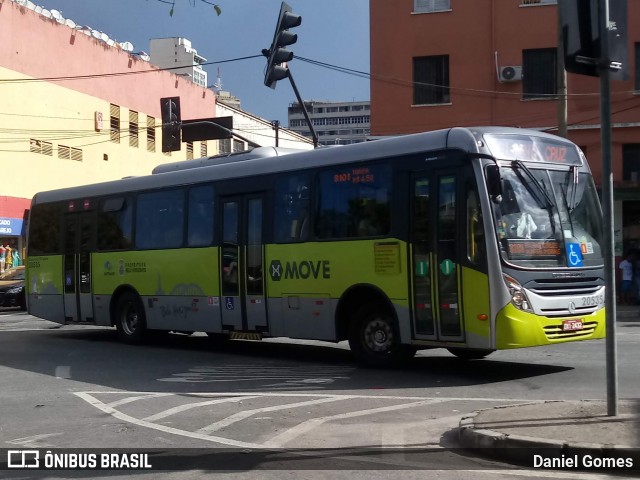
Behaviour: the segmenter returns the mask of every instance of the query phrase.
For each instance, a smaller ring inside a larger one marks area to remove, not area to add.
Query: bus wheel
[[[216,348],[223,347],[228,343],[229,339],[229,335],[223,333],[207,332],[206,333],[208,337],[209,344]]]
[[[490,354],[495,350],[476,349],[454,348],[448,348],[447,350],[451,353],[457,357],[462,360],[475,360],[482,359]]]
[[[124,343],[135,344],[141,343],[144,337],[146,329],[146,322],[144,309],[143,305],[138,296],[130,292],[126,292],[120,297],[117,303],[115,313],[115,322],[119,337]]]
[[[378,305],[374,305],[363,306],[356,314],[351,324],[349,339],[349,345],[358,362],[365,366],[378,367],[387,367],[397,365],[411,358],[417,350],[410,346],[400,345],[394,318],[386,309]]]

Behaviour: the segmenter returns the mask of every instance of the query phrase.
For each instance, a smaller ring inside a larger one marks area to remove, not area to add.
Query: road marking
[[[52,447],[54,446],[49,444],[41,442],[43,439],[61,435],[64,433],[51,433],[49,434],[40,434],[7,441],[5,442],[10,444],[22,446],[29,448],[43,448]]]
[[[235,440],[192,432],[169,427],[165,425],[157,424],[135,418],[120,412],[105,404],[89,394],[82,392],[74,392],[75,395],[81,398],[91,405],[108,414],[116,418],[139,426],[157,430],[167,433],[206,441],[240,448],[259,449],[264,449],[263,445],[246,442],[235,441]]]
[[[229,398],[225,398],[200,402],[193,403],[177,406],[144,418],[143,420],[152,422],[160,419],[198,407],[236,401],[236,402],[248,399],[259,398],[259,396],[237,396]]]
[[[324,423],[335,420],[347,419],[356,417],[417,407],[432,404],[445,402],[447,400],[437,399],[429,399],[405,404],[374,408],[365,410],[361,410],[311,419],[301,423],[296,426],[289,429],[265,442],[266,447],[278,448],[298,437],[315,429]]]
[[[155,398],[175,395],[172,393],[152,393],[148,394],[128,397],[106,404],[110,407],[114,407],[134,402],[139,400],[146,399]]]
[[[353,397],[343,395],[345,396],[323,398],[319,399],[273,406],[256,409],[241,411],[222,420],[211,424],[198,430],[201,433],[207,433],[215,431],[252,416],[259,413],[273,412],[287,409],[333,402],[350,399]]]

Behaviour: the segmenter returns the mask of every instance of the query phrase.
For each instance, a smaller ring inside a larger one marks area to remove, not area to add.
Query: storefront
[[[0,197],[0,269],[1,271],[24,263],[26,240],[26,227],[25,220],[31,200],[12,197]]]

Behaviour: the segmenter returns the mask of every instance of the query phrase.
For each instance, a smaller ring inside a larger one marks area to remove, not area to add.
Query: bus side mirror
[[[488,165],[485,170],[486,174],[487,187],[490,198],[495,202],[499,203],[502,199],[502,183],[500,174],[500,170],[498,165]]]

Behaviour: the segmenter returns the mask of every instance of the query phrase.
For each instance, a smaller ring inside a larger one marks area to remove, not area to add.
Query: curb
[[[620,451],[640,456],[640,448],[626,445],[572,442],[513,434],[507,434],[492,430],[476,428],[475,420],[478,414],[484,411],[540,404],[540,402],[530,402],[532,403],[517,404],[488,408],[464,415],[459,422],[458,433],[458,440],[463,447],[476,450],[481,450],[484,455],[497,459],[522,465],[529,465],[531,461],[531,450],[544,450],[546,455],[558,457],[581,455],[604,456]],[[544,404],[563,401],[545,401]]]

